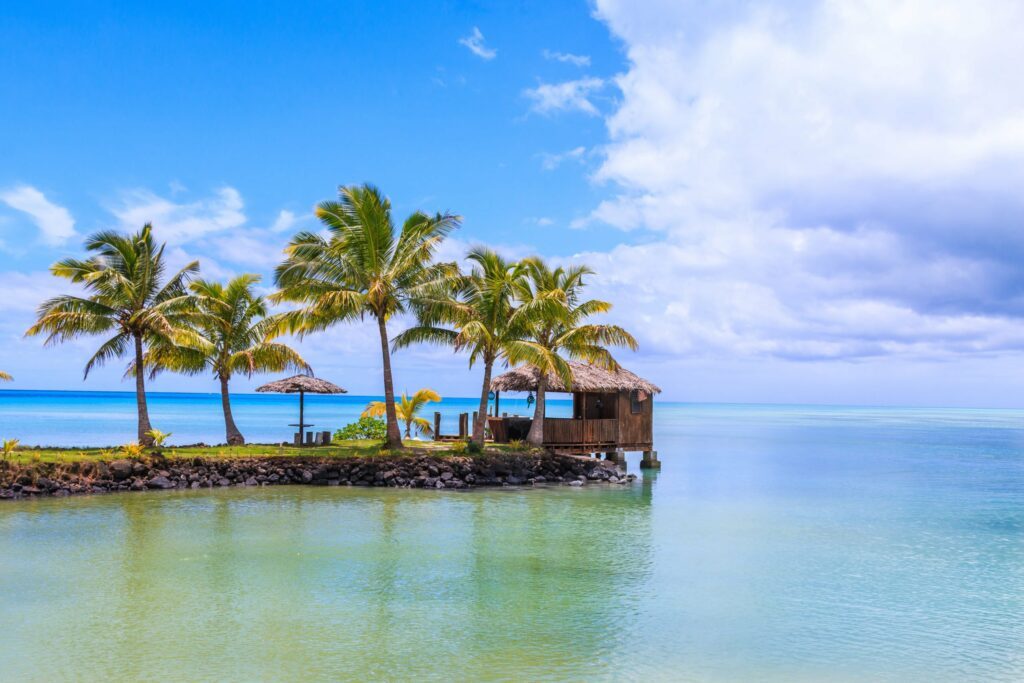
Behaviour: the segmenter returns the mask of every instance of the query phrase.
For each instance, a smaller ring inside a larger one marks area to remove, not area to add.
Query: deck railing
[[[617,439],[618,427],[616,419],[598,419],[590,420],[559,418],[544,418],[544,445],[611,445],[616,443]]]

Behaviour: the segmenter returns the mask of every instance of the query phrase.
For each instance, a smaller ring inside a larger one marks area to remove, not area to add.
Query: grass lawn
[[[242,446],[225,446],[183,447],[166,446],[161,449],[166,458],[236,458],[259,457],[368,457],[382,454],[381,442],[368,440],[336,441],[328,446],[306,447],[284,446],[277,444],[249,444]],[[134,453],[118,448],[36,448],[19,446],[10,456],[9,461],[24,464],[35,462],[70,462],[94,460],[112,460],[125,457],[137,457],[151,453],[153,449],[147,449]],[[406,449],[400,453],[412,456],[425,454],[448,455],[466,455],[463,442],[444,442],[405,440]],[[487,444],[486,452],[513,452],[523,449],[504,444]],[[391,456],[398,453],[385,452]]]

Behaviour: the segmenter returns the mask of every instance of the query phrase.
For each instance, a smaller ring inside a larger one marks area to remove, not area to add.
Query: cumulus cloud
[[[945,0],[719,4],[598,0],[596,14],[626,46],[630,68],[615,80],[623,99],[607,120],[610,139],[595,180],[611,184],[614,195],[593,210],[586,222],[649,232],[650,242],[581,256],[599,269],[607,297],[620,300],[619,311],[654,349],[672,353],[771,356],[800,359],[1000,353],[1021,348],[1024,282],[1018,267],[1024,248],[1024,76],[1004,66],[1024,60],[1024,47],[1014,29],[1024,21],[1024,5],[1002,0],[963,3]]]
[[[554,84],[548,83],[542,83],[536,87],[524,90],[523,95],[531,101],[531,110],[537,113],[546,114],[551,114],[564,111],[578,111],[594,116],[599,115],[599,111],[591,101],[591,95],[605,86],[605,80],[594,77],[586,77],[579,79]]]
[[[589,55],[578,55],[570,53],[566,53],[544,49],[541,53],[546,60],[567,63],[579,67],[586,67],[591,65],[591,59]]]
[[[74,220],[67,209],[51,202],[37,189],[28,185],[21,185],[0,192],[0,200],[13,209],[27,214],[39,230],[45,243],[52,246],[60,246],[76,235],[74,228]]]
[[[497,54],[497,50],[486,46],[484,36],[478,27],[474,26],[470,35],[459,39],[459,43],[467,48],[475,55],[485,60],[490,60],[495,58]]]
[[[235,188],[223,187],[207,198],[189,202],[180,203],[143,189],[130,191],[123,194],[118,204],[110,209],[125,229],[136,230],[148,222],[153,223],[157,235],[160,239],[172,244],[182,244],[211,234],[242,226],[246,221],[242,197]]]

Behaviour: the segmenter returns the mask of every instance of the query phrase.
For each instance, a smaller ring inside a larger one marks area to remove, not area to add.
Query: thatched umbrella
[[[304,424],[304,393],[329,394],[337,394],[348,393],[345,389],[325,380],[306,375],[297,375],[292,377],[268,383],[257,388],[256,391],[262,393],[299,393],[300,397],[299,408],[299,419],[298,430],[300,434],[300,439],[305,426],[314,426]]]

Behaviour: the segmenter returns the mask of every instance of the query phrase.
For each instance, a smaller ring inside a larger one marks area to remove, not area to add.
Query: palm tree
[[[153,373],[164,369],[190,374],[198,374],[209,371],[219,380],[228,445],[242,445],[246,441],[234,422],[230,404],[229,381],[236,372],[250,377],[255,373],[284,371],[289,368],[307,372],[312,369],[301,356],[289,346],[271,341],[281,324],[281,317],[268,315],[266,299],[253,293],[253,286],[262,279],[257,275],[245,274],[234,278],[225,285],[215,281],[199,280],[191,283],[193,310],[190,318],[195,330],[175,338],[174,343],[157,346],[147,354],[147,365]]]
[[[484,373],[479,406],[473,428],[472,440],[483,445],[492,370],[495,362],[506,358],[509,344],[521,338],[524,330],[512,320],[515,307],[514,296],[524,269],[518,263],[507,261],[490,249],[479,247],[471,250],[466,258],[475,264],[469,274],[458,273],[417,297],[414,302],[420,323],[399,334],[394,341],[395,349],[421,342],[453,346],[457,351],[468,350],[470,368],[478,361],[483,363]]]
[[[165,278],[164,245],[157,246],[153,238],[151,225],[147,223],[139,232],[130,235],[105,230],[86,239],[86,249],[95,255],[85,260],[70,258],[59,261],[51,267],[52,274],[82,285],[87,296],[63,295],[49,299],[39,307],[37,323],[27,330],[27,335],[47,334],[46,344],[55,344],[86,335],[113,335],[106,339],[85,366],[84,374],[114,358],[133,357],[132,373],[135,377],[139,444],[152,445],[144,378],[144,348],[154,344],[170,343],[186,324],[188,301],[186,286],[191,276],[199,270],[198,261],[193,261],[169,278]]]
[[[396,408],[397,417],[405,424],[404,434],[405,438],[411,438],[411,428],[415,425],[418,434],[430,435],[434,432],[429,421],[417,414],[424,405],[430,402],[438,402],[442,399],[434,390],[424,388],[417,391],[410,399],[404,391]],[[380,417],[386,414],[386,403],[378,401],[369,403],[360,417]]]
[[[510,362],[527,364],[538,371],[538,380],[535,414],[526,440],[533,445],[543,445],[545,398],[548,375],[557,375],[568,389],[572,384],[571,369],[561,354],[612,370],[618,369],[618,364],[606,347],[612,345],[637,349],[637,341],[620,326],[587,323],[592,316],[610,311],[612,304],[594,299],[580,301],[585,277],[594,272],[585,266],[551,269],[537,257],[522,261],[528,277],[518,281],[517,294],[520,304],[513,317],[513,323],[525,326],[529,330],[527,338],[509,343],[507,355]]]
[[[275,271],[275,280],[280,289],[272,298],[276,301],[300,302],[306,306],[286,317],[289,330],[302,334],[325,329],[341,322],[371,316],[377,324],[381,346],[387,428],[386,447],[402,448],[395,405],[387,323],[393,316],[404,312],[415,290],[430,281],[451,272],[451,266],[432,264],[435,251],[446,235],[460,223],[460,217],[449,213],[428,214],[418,211],[410,215],[397,232],[392,218],[390,201],[371,185],[339,187],[339,200],[321,202],[315,212],[328,230],[328,237],[311,231],[297,234],[286,249],[286,258]]]

